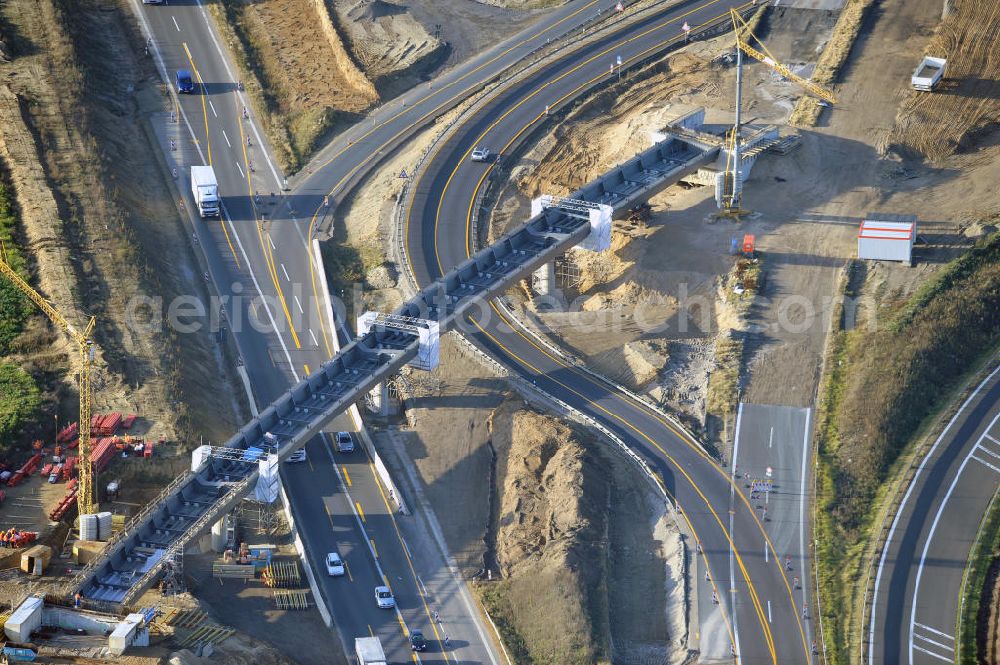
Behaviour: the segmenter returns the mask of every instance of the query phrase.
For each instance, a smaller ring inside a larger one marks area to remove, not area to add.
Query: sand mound
[[[594,608],[606,608],[607,510],[611,483],[605,469],[570,429],[554,419],[521,409],[521,402],[509,401],[496,410],[490,418],[491,436],[501,467],[505,467],[499,500],[499,522],[495,550],[505,580],[495,590],[535,662],[570,663],[599,661],[607,648],[607,614]]]
[[[419,75],[421,70],[435,60],[444,46],[443,42],[428,33],[422,25],[408,12],[406,7],[382,0],[337,0],[334,4],[354,56],[368,76],[379,86],[386,80],[412,73]]]

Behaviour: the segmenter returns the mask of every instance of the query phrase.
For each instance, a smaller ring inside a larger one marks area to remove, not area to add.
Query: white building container
[[[98,518],[96,514],[84,514],[79,517],[79,531],[81,540],[90,541],[95,541],[99,540],[99,535]]]
[[[911,216],[870,213],[861,223],[858,238],[858,258],[869,260],[896,261],[912,264],[912,251],[917,231],[916,217]]]
[[[15,642],[25,643],[31,641],[31,633],[41,627],[43,614],[43,598],[31,596],[25,599],[22,603],[10,616],[4,624],[4,632],[8,639]]]
[[[100,512],[96,514],[97,518],[98,532],[98,540],[105,541],[109,540],[112,536],[113,520],[111,512]]]

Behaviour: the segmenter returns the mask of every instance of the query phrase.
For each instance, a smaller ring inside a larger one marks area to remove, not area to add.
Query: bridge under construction
[[[251,492],[264,500],[273,500],[278,464],[319,434],[328,423],[408,363],[425,369],[436,365],[438,336],[525,276],[577,245],[599,252],[609,247],[612,217],[647,199],[717,158],[720,148],[688,137],[666,135],[653,146],[564,198],[544,196],[533,203],[533,216],[521,226],[480,251],[417,294],[391,314],[369,313],[359,319],[359,335],[336,355],[262,411],[221,447],[202,446],[193,453],[192,470],[180,476],[109,542],[101,556],[82,569],[72,582],[70,593],[79,592],[87,599],[130,606],[161,576],[165,567],[177,563],[187,544],[228,513]]]

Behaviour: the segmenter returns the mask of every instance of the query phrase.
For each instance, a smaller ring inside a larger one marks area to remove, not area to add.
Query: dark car
[[[412,651],[419,652],[425,651],[427,647],[427,642],[422,632],[418,630],[413,630],[410,635],[410,642]]]
[[[175,76],[177,91],[179,93],[187,93],[189,94],[194,92],[194,83],[191,72],[187,70],[182,69],[176,71],[176,76]]]

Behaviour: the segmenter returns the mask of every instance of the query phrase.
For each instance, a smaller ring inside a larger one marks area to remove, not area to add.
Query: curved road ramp
[[[563,199],[546,198],[528,222],[472,256],[391,314],[362,316],[365,331],[320,368],[283,395],[221,447],[203,446],[193,453],[192,471],[177,478],[109,543],[102,555],[82,570],[71,583],[70,593],[81,592],[87,600],[131,606],[193,538],[209,529],[251,491],[274,496],[260,485],[262,474],[274,478],[268,472],[319,433],[330,421],[408,363],[427,369],[436,362],[437,336],[474,307],[498,294],[539,267],[579,243],[595,251],[608,248],[611,216],[646,200],[716,158],[719,148],[679,137],[667,137]]]

